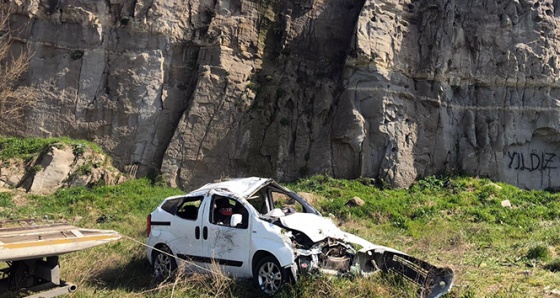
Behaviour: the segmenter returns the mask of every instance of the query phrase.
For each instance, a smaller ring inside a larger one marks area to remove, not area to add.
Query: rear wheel
[[[168,279],[176,272],[177,268],[177,264],[172,252],[170,248],[164,245],[158,249],[161,251],[154,250],[153,255],[153,274],[157,281],[163,281]]]
[[[266,256],[260,260],[255,268],[254,275],[253,273],[255,283],[264,294],[269,295],[273,295],[279,292],[282,286],[286,282],[287,276],[286,271],[281,267],[275,257],[271,256]]]

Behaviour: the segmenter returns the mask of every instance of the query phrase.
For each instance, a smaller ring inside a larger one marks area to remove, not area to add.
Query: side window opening
[[[198,216],[199,207],[204,197],[202,196],[198,196],[196,197],[190,197],[184,198],[183,202],[179,204],[176,214],[179,217],[188,220],[197,220]]]
[[[162,204],[161,209],[169,213],[174,214],[175,214],[175,211],[179,203],[181,202],[182,198],[174,198],[176,199],[171,199],[166,201]]]
[[[242,222],[231,228],[237,228],[246,229],[248,226],[248,212],[244,206],[238,201],[228,197],[218,195],[214,195],[212,199],[211,209],[210,216],[210,221],[212,224],[226,226],[230,227],[231,217],[235,214],[240,214],[242,217]]]

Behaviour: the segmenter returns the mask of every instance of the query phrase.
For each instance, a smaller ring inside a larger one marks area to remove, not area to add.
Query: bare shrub
[[[14,34],[17,29],[11,28],[9,20],[14,11],[7,8],[0,8],[0,134],[17,134],[16,130],[18,121],[24,116],[25,109],[33,106],[37,97],[35,92],[30,88],[17,86],[19,81],[23,74],[27,71],[31,55],[30,51],[26,50],[16,51],[14,46]]]
[[[232,297],[231,289],[235,281],[224,273],[218,262],[213,259],[208,268],[203,270],[199,273],[192,274],[189,278],[190,286],[197,289],[200,296],[215,297]]]
[[[231,278],[224,274],[218,262],[213,259],[210,268],[210,278],[213,283],[209,289],[212,294],[216,297],[229,297],[229,290],[231,286],[233,281]]]
[[[140,293],[142,294],[152,294],[165,295],[169,297],[179,297],[192,296],[194,292],[198,297],[231,297],[234,286],[236,281],[225,274],[219,264],[213,259],[208,267],[201,267],[191,261],[182,259],[176,259],[178,263],[178,267],[175,273],[159,283],[155,287]]]

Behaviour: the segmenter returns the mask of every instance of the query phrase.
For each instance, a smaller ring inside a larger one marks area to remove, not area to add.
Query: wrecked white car
[[[168,197],[147,218],[148,244],[147,256],[153,267],[156,277],[165,278],[176,269],[179,260],[186,260],[195,267],[208,268],[213,261],[219,264],[224,272],[235,277],[252,278],[257,286],[266,294],[271,295],[279,291],[286,281],[297,281],[299,275],[318,271],[338,275],[358,275],[367,276],[379,270],[399,274],[418,284],[422,297],[438,297],[451,289],[453,282],[453,271],[448,268],[439,268],[393,249],[373,244],[357,236],[341,231],[329,218],[325,218],[301,197],[270,179],[252,177],[208,184],[186,195]]]

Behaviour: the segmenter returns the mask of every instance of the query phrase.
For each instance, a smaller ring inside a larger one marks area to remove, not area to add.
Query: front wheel
[[[266,256],[259,261],[256,267],[253,275],[255,283],[264,294],[269,295],[273,295],[277,293],[285,282],[287,277],[286,272],[279,264],[275,257],[271,256]]]
[[[160,282],[166,280],[175,273],[177,268],[177,264],[172,252],[170,248],[166,246],[160,248],[161,251],[154,250],[153,255],[153,273],[156,280]]]

